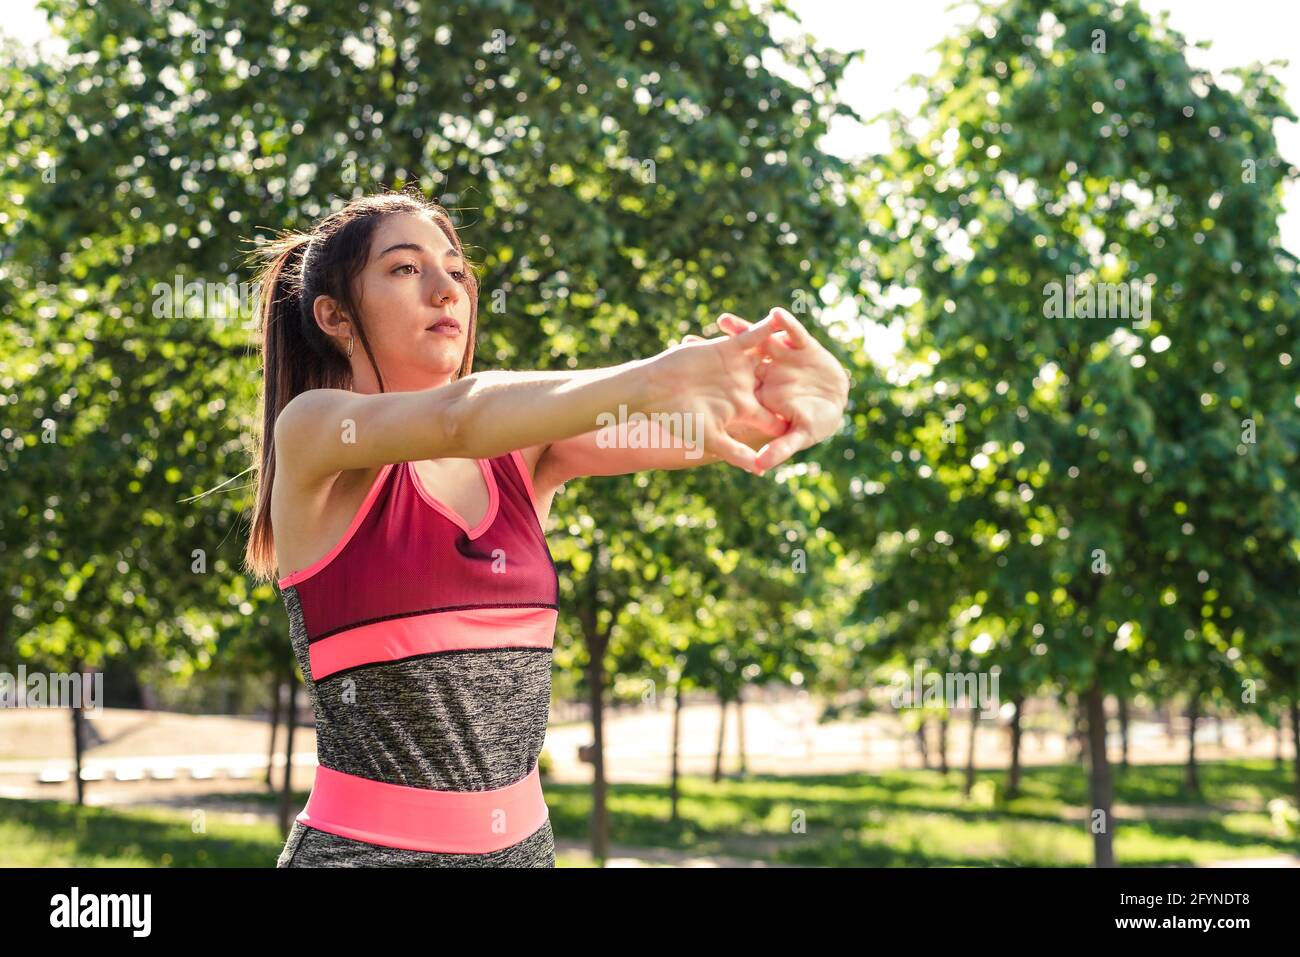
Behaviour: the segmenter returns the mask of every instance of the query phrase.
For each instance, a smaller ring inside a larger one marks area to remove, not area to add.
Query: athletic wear
[[[297,818],[276,866],[554,866],[554,841],[537,771],[549,713],[553,640],[558,610],[558,575],[536,511],[536,495],[523,456],[518,451],[477,461],[490,490],[488,512],[474,529],[424,488],[411,462],[384,465],[341,541],[319,561],[278,581],[290,620],[290,638],[314,707],[319,767],[308,804]]]

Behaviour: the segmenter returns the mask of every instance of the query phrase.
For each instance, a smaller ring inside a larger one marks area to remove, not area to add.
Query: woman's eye
[[[410,269],[414,270],[416,267],[412,264],[402,264],[394,269],[393,272],[396,273],[402,269]]]
[[[450,274],[455,278],[462,281],[466,278],[466,273],[459,271],[455,271]]]

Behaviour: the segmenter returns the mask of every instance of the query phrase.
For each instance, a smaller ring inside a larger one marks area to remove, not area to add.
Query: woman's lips
[[[443,320],[427,328],[430,331],[451,336],[458,336],[460,332],[459,324],[452,320]]]

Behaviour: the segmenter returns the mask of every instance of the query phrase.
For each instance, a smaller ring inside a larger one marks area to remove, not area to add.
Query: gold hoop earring
[[[352,357],[354,348],[355,337],[349,336],[349,342],[347,351],[347,355],[350,359]]]

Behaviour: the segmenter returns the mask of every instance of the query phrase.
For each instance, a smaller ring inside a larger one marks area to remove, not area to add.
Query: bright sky
[[[798,26],[782,16],[772,26],[778,39],[803,31],[813,34],[821,45],[844,51],[859,49],[866,51],[845,74],[839,93],[865,119],[895,107],[914,112],[922,98],[920,92],[900,88],[912,73],[930,74],[939,63],[931,48],[943,38],[974,19],[975,4],[950,0],[915,0],[879,7],[878,17],[846,16],[843,0],[788,0],[802,22]],[[1292,59],[1291,64],[1271,70],[1283,81],[1293,113],[1300,111],[1300,6],[1292,0],[1191,0],[1139,0],[1150,16],[1168,10],[1170,26],[1184,35],[1190,43],[1211,40],[1209,50],[1188,49],[1191,64],[1216,72],[1257,61]],[[864,126],[848,121],[833,126],[822,147],[845,158],[886,149],[887,132],[883,123]],[[1300,197],[1293,186],[1287,196],[1287,214],[1282,221],[1282,236],[1285,247],[1300,253]],[[1281,120],[1275,130],[1282,156],[1294,163],[1300,160],[1300,124]]]
[[[845,75],[840,95],[865,119],[894,107],[915,110],[921,94],[900,89],[910,74],[931,72],[938,64],[930,49],[944,37],[973,20],[975,5],[961,0],[918,0],[853,8],[842,0],[787,0],[802,22],[797,28],[787,17],[776,17],[772,29],[779,40],[793,32],[810,32],[820,44],[844,51],[861,49],[866,51]],[[1191,62],[1215,72],[1253,62],[1285,59],[1300,51],[1300,4],[1289,0],[1165,0],[1137,0],[1151,14],[1168,9],[1170,25],[1192,42],[1212,40],[1210,50],[1188,50]],[[823,142],[823,148],[849,159],[885,149],[887,143],[884,125],[837,122]],[[11,0],[1,30],[30,44],[49,40],[49,32],[42,13],[35,9],[34,0]],[[1281,237],[1285,247],[1300,253],[1300,192],[1292,185],[1285,197],[1287,211],[1281,221]],[[1281,120],[1274,131],[1283,157],[1293,163],[1300,159],[1300,124]],[[1300,111],[1300,62],[1272,68],[1283,82],[1293,111]],[[869,351],[883,361],[897,343],[881,329],[869,329]]]

